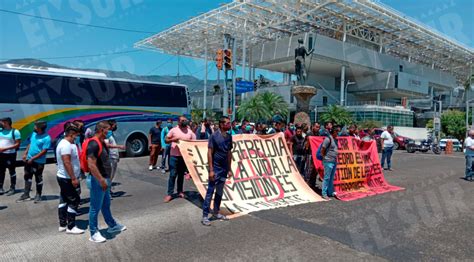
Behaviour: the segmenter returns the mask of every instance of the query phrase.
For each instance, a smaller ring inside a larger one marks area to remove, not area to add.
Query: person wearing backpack
[[[322,188],[322,197],[327,200],[329,200],[329,196],[331,197],[335,197],[336,193],[334,190],[334,178],[336,170],[337,157],[338,153],[337,137],[340,130],[340,126],[333,126],[332,129],[328,130],[330,136],[325,137],[320,147],[321,154],[324,168],[324,176]]]
[[[34,125],[34,131],[30,138],[30,142],[25,151],[23,156],[23,160],[25,163],[24,171],[25,187],[23,195],[16,202],[22,202],[27,200],[34,200],[34,203],[38,203],[42,201],[43,178],[43,172],[46,161],[46,155],[51,146],[51,138],[46,131],[47,127],[47,123],[44,121],[36,121]],[[32,199],[29,195],[31,189],[33,176],[35,177],[36,187],[36,196]]]
[[[84,173],[89,173],[87,179],[88,186],[90,190],[89,228],[91,236],[89,240],[97,243],[101,243],[106,241],[99,231],[98,224],[98,215],[100,210],[108,227],[107,233],[111,234],[121,232],[127,229],[124,225],[117,223],[113,217],[111,211],[111,200],[110,191],[111,183],[110,181],[112,169],[109,150],[104,141],[110,128],[108,121],[101,121],[97,123],[95,134],[92,138],[86,139],[83,144],[80,160],[81,168]]]
[[[0,120],[0,122],[2,129],[0,132],[0,195],[3,195],[5,193],[3,187],[6,171],[8,169],[10,176],[10,187],[6,194],[8,196],[15,194],[16,180],[16,169],[15,171],[16,163],[17,151],[20,146],[21,140],[21,135],[19,131],[12,128],[12,122],[11,118],[7,117]]]

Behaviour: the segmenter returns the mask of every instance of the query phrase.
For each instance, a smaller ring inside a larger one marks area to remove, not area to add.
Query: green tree
[[[191,120],[196,123],[200,123],[200,120],[201,122],[203,116],[204,110],[203,108],[199,108],[196,103],[194,103],[192,104],[191,115]],[[207,109],[206,112],[206,118],[209,119],[215,120],[216,114],[215,112],[210,109]]]
[[[430,132],[433,131],[434,127],[433,119],[429,119],[426,124],[426,127]]]
[[[382,123],[378,121],[372,120],[365,120],[358,123],[358,125],[359,129],[367,129],[378,128],[382,127]]]
[[[241,103],[237,110],[237,115],[239,119],[247,119],[251,121],[265,121],[270,120],[278,111],[285,119],[288,115],[289,111],[289,106],[282,96],[269,92],[261,92],[252,97],[245,100]]]
[[[441,126],[442,132],[448,136],[451,136],[456,138],[460,140],[463,140],[466,132],[465,119],[465,112],[464,112],[457,110],[450,110],[443,112],[443,113],[441,117]]]
[[[321,118],[322,122],[326,122],[331,121],[336,124],[345,126],[351,123],[353,123],[353,118],[350,112],[345,109],[344,107],[336,105],[331,105],[327,107],[326,112],[325,112],[321,114]]]

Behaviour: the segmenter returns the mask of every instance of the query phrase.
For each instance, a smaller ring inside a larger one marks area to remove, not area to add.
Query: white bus
[[[105,74],[85,71],[10,64],[0,65],[0,117],[11,117],[13,121],[13,127],[21,132],[22,140],[20,152],[26,148],[27,141],[33,131],[34,122],[38,120],[47,121],[48,127],[47,131],[54,142],[62,134],[64,122],[78,119],[83,120],[87,126],[93,128],[97,121],[115,119],[118,123],[118,129],[115,134],[118,144],[125,144],[127,156],[140,156],[148,152],[148,132],[158,119],[164,121],[171,119],[175,122],[180,115],[189,115],[190,103],[187,86],[178,84],[170,84],[113,78],[108,78]]]

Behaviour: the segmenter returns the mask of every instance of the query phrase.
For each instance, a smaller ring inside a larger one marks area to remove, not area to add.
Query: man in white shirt
[[[56,149],[57,163],[58,170],[57,173],[57,180],[60,187],[60,203],[58,207],[58,213],[60,226],[58,231],[62,232],[66,231],[67,234],[80,234],[84,233],[84,230],[77,228],[75,224],[75,218],[77,214],[80,201],[79,195],[76,189],[79,185],[79,181],[78,178],[81,172],[79,156],[77,147],[74,142],[77,136],[80,133],[79,128],[70,123],[65,126],[65,137],[61,140]]]
[[[386,170],[392,171],[391,164],[391,158],[393,151],[394,142],[393,141],[393,134],[394,130],[393,126],[389,125],[388,127],[387,125],[387,130],[382,133],[380,138],[382,141],[382,157],[381,164],[383,169]],[[387,168],[385,168],[385,160],[387,164]]]
[[[19,131],[12,128],[12,118],[7,117],[0,120],[0,124],[1,128],[0,133],[0,195],[3,195],[5,193],[3,188],[5,177],[6,171],[8,170],[10,174],[10,189],[6,192],[7,196],[15,195],[16,177],[16,173],[15,169],[16,165],[17,151],[20,146],[21,140],[21,135]]]
[[[464,143],[465,149],[466,166],[465,177],[466,180],[470,179],[471,181],[473,178],[473,173],[472,164],[472,160],[474,156],[474,130],[469,130],[468,135]]]

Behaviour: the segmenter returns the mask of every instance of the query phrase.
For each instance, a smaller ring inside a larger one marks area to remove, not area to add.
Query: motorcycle
[[[429,151],[430,150],[435,154],[439,154],[441,153],[441,149],[438,144],[434,142],[431,138],[427,138],[429,139],[425,139],[420,142],[415,142],[414,140],[410,140],[406,145],[406,149],[408,153],[414,153],[418,151],[425,153]]]

